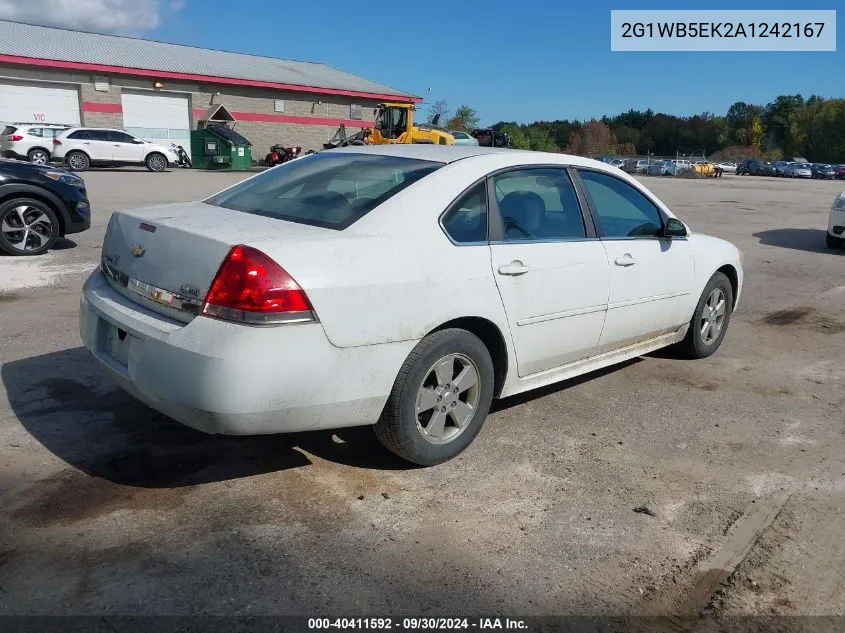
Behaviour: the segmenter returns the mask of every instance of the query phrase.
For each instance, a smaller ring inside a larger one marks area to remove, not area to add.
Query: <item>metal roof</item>
[[[321,89],[367,93],[377,95],[413,98],[409,93],[343,72],[320,63],[296,61],[208,49],[134,38],[77,31],[0,20],[0,55],[37,59],[196,75],[208,78],[215,77],[300,86]]]

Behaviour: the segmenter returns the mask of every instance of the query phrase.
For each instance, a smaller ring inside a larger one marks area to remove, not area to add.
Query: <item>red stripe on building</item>
[[[373,121],[368,121],[334,118],[298,116],[278,114],[231,111],[231,113],[237,121],[263,122],[274,123],[284,123],[338,127],[342,123],[347,127],[363,128],[373,126]],[[202,108],[193,108],[192,113],[195,120],[200,120],[209,110]]]
[[[83,102],[82,107],[83,112],[98,113],[107,113],[118,114],[122,113],[122,104],[89,102]]]
[[[390,101],[418,103],[422,102],[422,97],[407,97],[357,91],[314,87],[310,86],[204,75],[97,64],[25,57],[12,55],[0,55],[0,63],[20,64],[53,68],[61,68],[106,73],[134,75],[160,79],[175,79],[208,83],[268,88],[301,92],[338,95]]]

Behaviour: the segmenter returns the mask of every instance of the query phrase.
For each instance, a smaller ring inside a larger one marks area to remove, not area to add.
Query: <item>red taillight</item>
[[[23,140],[24,137],[21,135],[16,134],[9,137],[11,141],[19,141]]]
[[[257,325],[306,321],[314,320],[313,310],[305,293],[293,278],[278,264],[259,250],[245,245],[237,245],[231,249],[217,273],[205,299],[203,314],[214,317]]]
[[[62,145],[61,141],[57,139],[53,139],[52,143],[55,147],[56,146]]]

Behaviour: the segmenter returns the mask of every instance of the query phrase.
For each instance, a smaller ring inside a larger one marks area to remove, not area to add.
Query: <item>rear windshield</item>
[[[349,153],[318,153],[269,170],[206,200],[207,204],[283,220],[340,230],[344,229],[405,188],[441,167],[442,163],[397,157]]]
[[[12,125],[9,125],[4,128],[2,132],[0,132],[0,135],[11,135],[15,133],[17,129],[17,127]]]

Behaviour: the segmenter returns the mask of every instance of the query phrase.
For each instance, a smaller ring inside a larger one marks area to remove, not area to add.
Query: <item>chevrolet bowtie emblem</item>
[[[143,256],[145,252],[145,248],[142,246],[135,246],[131,248],[130,249],[130,254],[134,257],[139,258]]]

